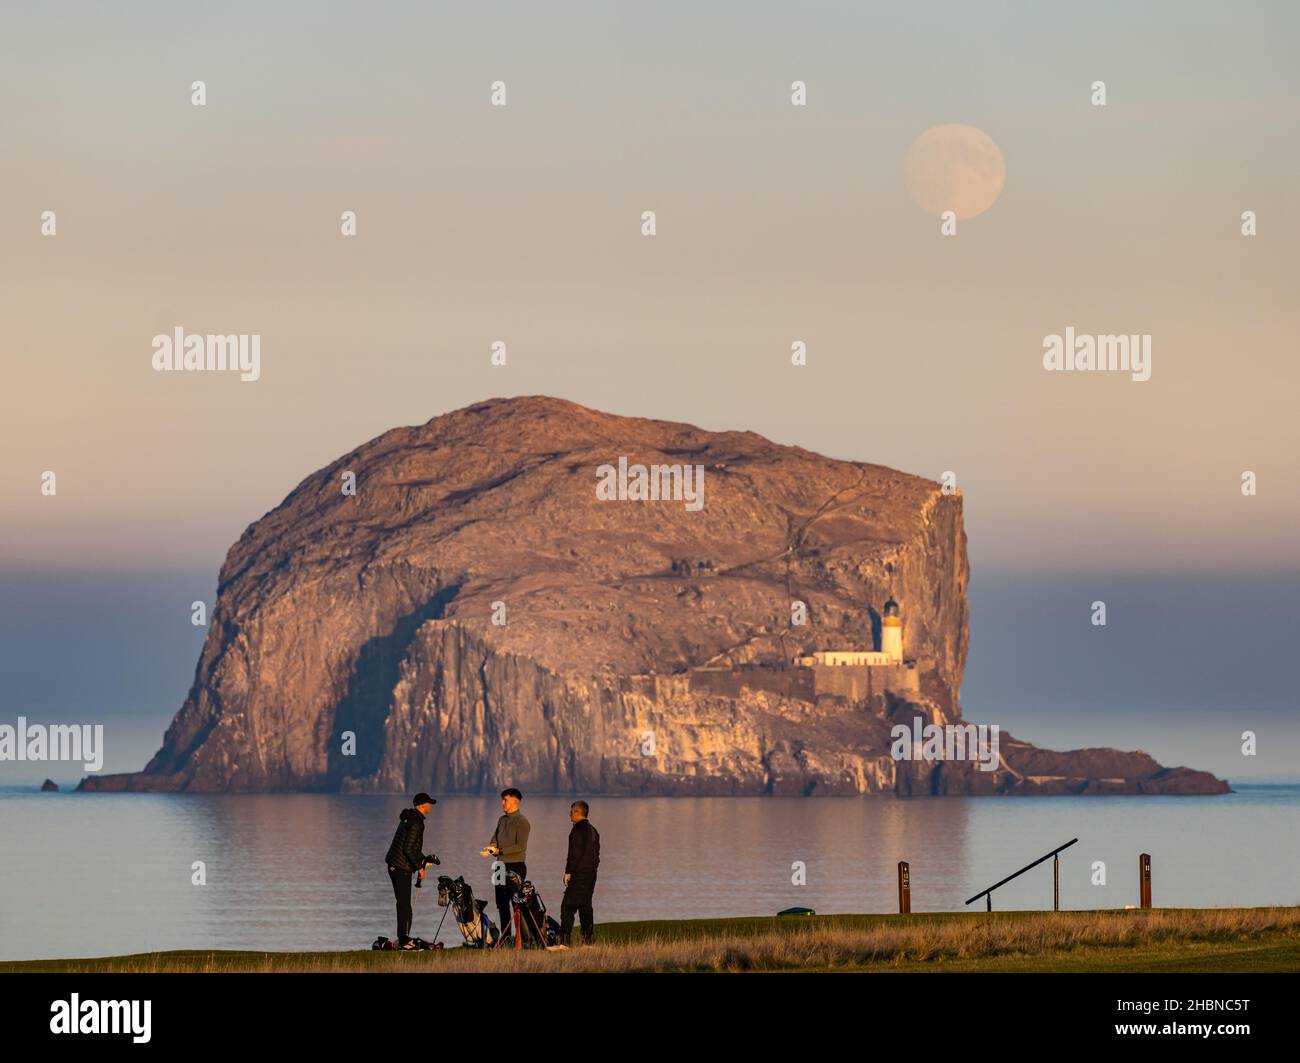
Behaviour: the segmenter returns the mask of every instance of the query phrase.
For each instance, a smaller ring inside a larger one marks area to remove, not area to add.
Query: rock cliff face
[[[804,794],[1115,791],[1214,792],[1227,787],[1204,773],[1164,769],[1143,755],[1104,750],[1055,755],[1003,737],[1004,765],[986,774],[963,765],[896,762],[889,754],[890,726],[899,721],[954,722],[967,650],[967,562],[960,496],[943,495],[936,483],[878,466],[830,459],[748,433],[711,433],[687,425],[610,416],[557,399],[535,397],[482,402],[415,427],[391,430],[308,478],[234,544],[220,573],[218,597],[192,690],[143,773],[87,778],[86,790],[473,792],[514,784],[527,792],[626,794]],[[906,681],[853,698],[819,689],[809,669],[790,667],[795,654],[820,649],[872,648],[884,604],[891,595],[902,607]],[[601,465],[616,467],[626,464],[703,468],[703,502],[598,498]],[[806,606],[806,624],[792,624],[792,602]]]

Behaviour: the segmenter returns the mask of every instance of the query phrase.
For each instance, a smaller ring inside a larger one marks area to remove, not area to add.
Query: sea
[[[1236,783],[1232,794],[1211,796],[844,798],[592,798],[591,817],[603,840],[594,904],[597,922],[763,915],[798,906],[826,914],[898,911],[898,862],[909,863],[912,911],[981,910],[986,900],[965,901],[1039,857],[1076,838],[1060,855],[1060,907],[1072,910],[1126,907],[1139,901],[1139,855],[1150,854],[1155,907],[1238,907],[1300,904],[1300,785]],[[383,859],[405,799],[385,796],[38,793],[29,788],[0,791],[0,960],[104,956],[174,949],[325,950],[368,948],[377,935],[395,936],[394,900]],[[500,804],[492,797],[442,797],[429,815],[425,847],[443,861],[430,871],[465,877],[478,896],[492,899],[490,860],[477,855],[492,833]],[[527,871],[549,909],[558,917],[567,834],[569,798],[532,797],[522,808],[531,823]],[[1051,859],[993,891],[993,910],[1050,909],[1054,900]],[[432,883],[415,893],[415,935],[456,945],[459,935],[438,906]]]

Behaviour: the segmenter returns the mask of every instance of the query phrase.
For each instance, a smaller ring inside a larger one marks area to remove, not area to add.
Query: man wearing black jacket
[[[413,914],[411,903],[412,876],[417,874],[421,880],[425,877],[425,864],[438,862],[436,855],[424,856],[423,849],[425,818],[436,800],[422,792],[415,795],[412,802],[413,807],[402,810],[396,830],[386,856],[386,863],[396,899],[398,948],[410,950],[416,947],[411,943],[410,932]]]
[[[580,921],[583,945],[594,944],[594,918],[592,902],[599,862],[600,844],[599,833],[588,820],[589,806],[585,801],[578,800],[571,805],[570,818],[573,825],[570,833],[564,878],[565,888],[561,906],[561,924],[559,943],[569,945],[576,911]]]

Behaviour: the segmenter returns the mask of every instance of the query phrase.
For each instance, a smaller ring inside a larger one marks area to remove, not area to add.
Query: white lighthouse
[[[880,649],[821,650],[793,657],[794,665],[813,668],[897,666],[904,664],[901,620],[899,606],[891,597],[885,604],[881,616],[881,630]]]
[[[902,629],[898,603],[891,598],[886,603],[883,610],[881,633],[881,652],[887,656],[892,663],[901,663],[903,659]]]

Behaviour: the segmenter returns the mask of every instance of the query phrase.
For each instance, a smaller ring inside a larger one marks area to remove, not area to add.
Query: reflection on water
[[[825,913],[896,910],[896,863],[905,858],[911,865],[913,911],[960,910],[967,897],[1074,836],[1081,842],[1062,855],[1062,906],[1098,909],[1136,903],[1138,852],[1151,852],[1156,906],[1241,906],[1300,903],[1300,788],[1275,786],[1214,797],[726,799],[594,799],[591,818],[602,834],[602,861],[595,901],[597,921],[766,914],[797,904]],[[306,795],[160,795],[0,794],[0,959],[86,956],[180,948],[301,950],[367,947],[377,934],[394,934],[393,903],[383,860],[403,799],[394,797]],[[499,809],[494,798],[449,797],[433,807],[425,847],[441,855],[443,872],[465,875],[479,896],[490,899],[489,862],[476,854],[489,838]],[[567,830],[568,798],[532,798],[524,803],[532,828],[528,861],[530,876],[558,916]],[[1050,861],[995,893],[997,909],[1051,907]],[[440,915],[435,889],[416,895],[415,933],[431,937]],[[1094,861],[1105,862],[1106,885],[1093,885]],[[806,886],[792,885],[796,861],[806,866]],[[207,885],[191,884],[197,860],[205,866]]]

